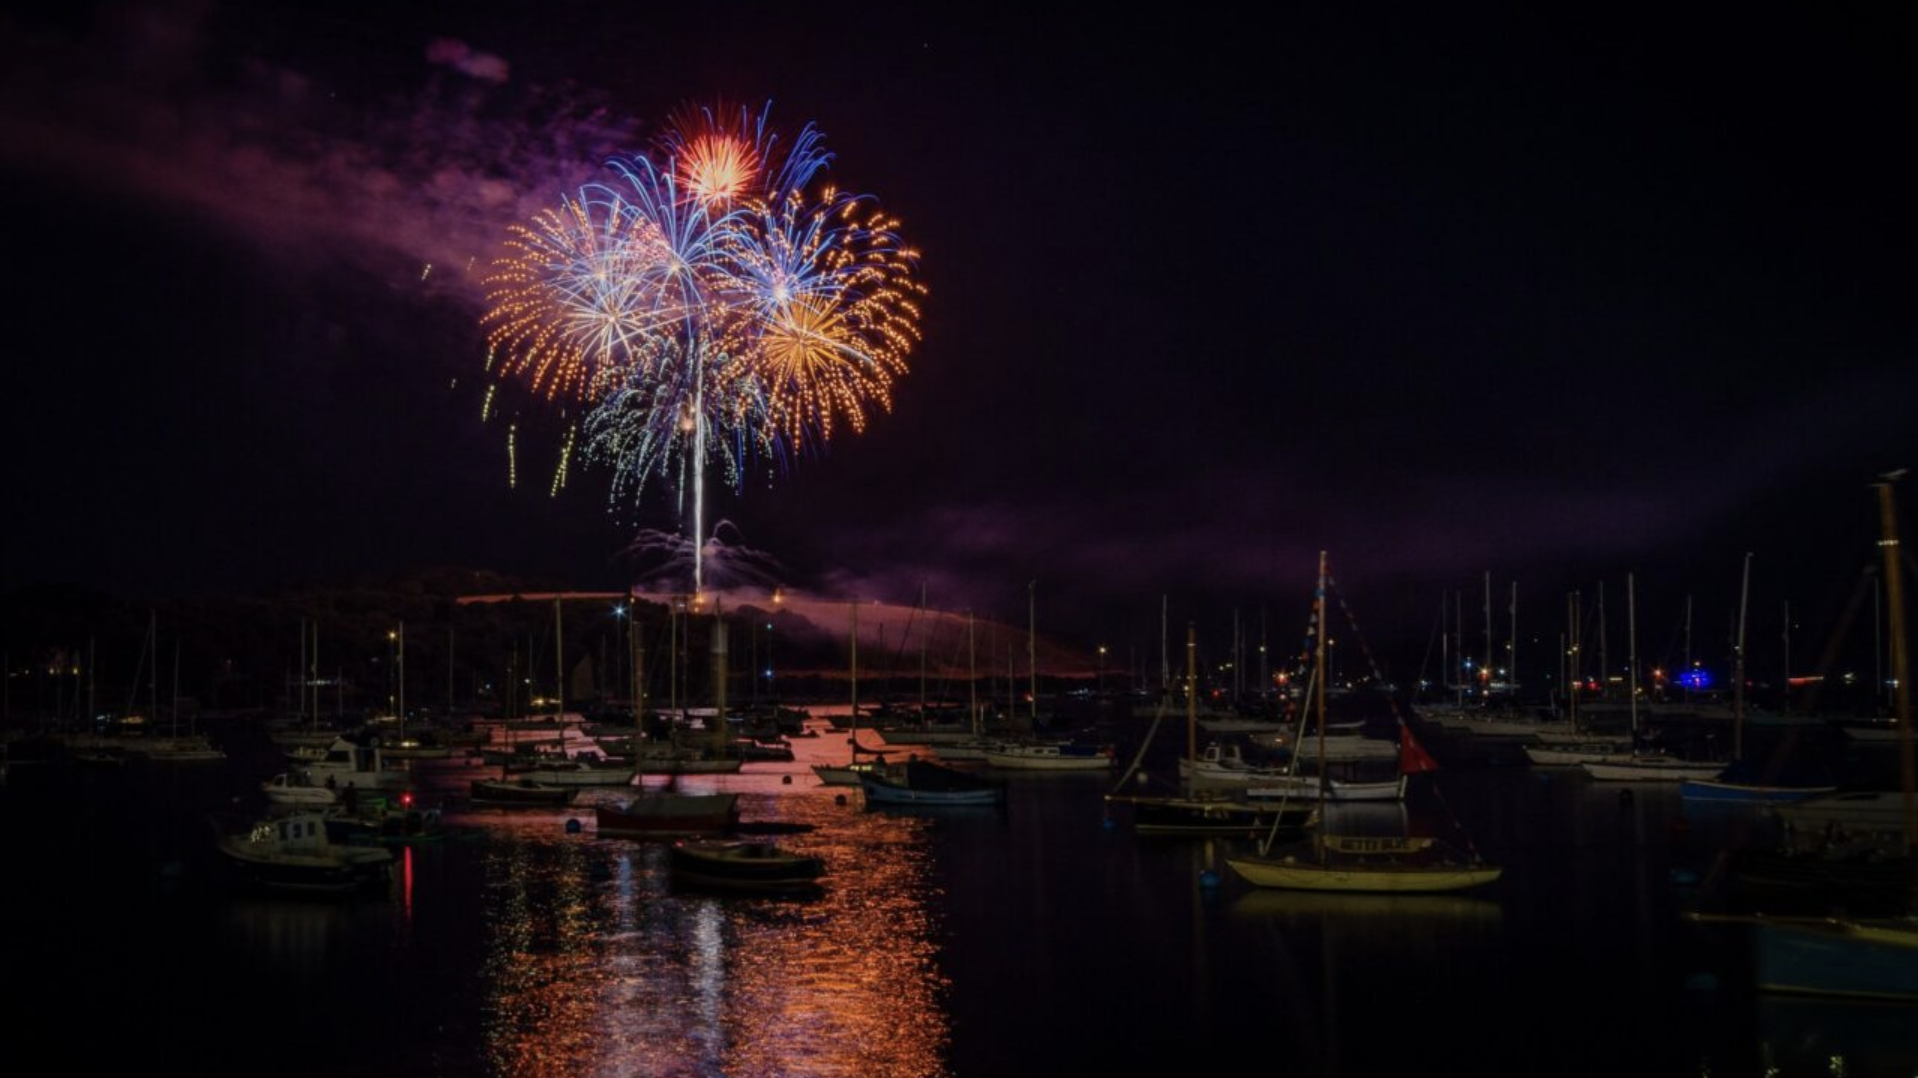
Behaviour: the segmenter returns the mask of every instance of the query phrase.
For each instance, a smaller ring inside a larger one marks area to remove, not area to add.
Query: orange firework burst
[[[752,147],[740,138],[725,133],[705,132],[685,144],[685,155],[680,160],[681,181],[689,195],[708,207],[727,205],[749,193],[758,173],[758,158]]]

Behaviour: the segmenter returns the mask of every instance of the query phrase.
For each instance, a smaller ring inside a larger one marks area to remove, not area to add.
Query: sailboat
[[[862,773],[885,766],[884,754],[863,748],[857,741],[859,712],[858,693],[858,602],[850,603],[850,719],[848,740],[851,750],[849,762],[843,765],[815,764],[811,768],[824,786],[860,786]],[[861,761],[861,755],[872,756],[872,760]]]
[[[1727,760],[1690,760],[1668,756],[1660,752],[1646,752],[1635,749],[1631,754],[1582,761],[1579,765],[1596,781],[1667,782],[1687,783],[1717,779],[1726,769]],[[1635,627],[1635,593],[1632,576],[1628,575],[1628,619],[1630,623],[1631,675],[1630,695],[1631,725],[1634,739],[1638,731],[1636,634]],[[1741,597],[1735,680],[1742,686],[1743,665],[1744,603]],[[1750,555],[1746,554],[1746,580],[1748,585]]]
[[[1288,799],[1253,798],[1241,789],[1200,789],[1187,779],[1177,795],[1166,796],[1118,794],[1138,770],[1169,706],[1170,696],[1162,697],[1153,721],[1134,760],[1105,799],[1107,806],[1117,804],[1130,806],[1134,832],[1143,835],[1255,835],[1281,828],[1296,834],[1311,816],[1311,806],[1289,803]],[[1197,714],[1197,654],[1196,627],[1188,624],[1185,707],[1187,731],[1186,755],[1180,760],[1181,766],[1196,762]]]
[[[601,786],[626,786],[632,783],[638,771],[631,766],[615,765],[600,759],[596,753],[585,753],[566,758],[537,761],[526,773],[541,785],[572,787]],[[565,713],[565,671],[563,653],[563,631],[561,597],[554,595],[556,684],[555,705],[555,720],[563,728],[570,724]]]
[[[1825,915],[1698,916],[1699,920],[1731,921],[1749,925],[1754,982],[1761,991],[1903,1001],[1918,1000],[1918,886],[1912,873],[1912,849],[1918,845],[1918,781],[1914,777],[1911,716],[1896,511],[1891,485],[1904,474],[1902,470],[1883,476],[1877,484],[1886,588],[1890,606],[1891,647],[1897,723],[1901,732],[1903,832],[1891,850],[1875,844],[1860,852],[1845,848],[1764,854],[1740,870],[1793,868],[1792,884],[1825,901],[1832,911]],[[1879,896],[1896,894],[1897,916],[1867,916],[1844,912]]]
[[[1256,854],[1228,856],[1225,863],[1239,876],[1254,886],[1308,891],[1418,893],[1460,891],[1492,883],[1500,877],[1502,869],[1437,838],[1424,836],[1367,836],[1326,834],[1325,801],[1321,785],[1316,825],[1306,840],[1280,847],[1271,846],[1270,836],[1258,845]],[[1325,646],[1327,623],[1327,555],[1321,550],[1315,596],[1313,704],[1322,724],[1326,709]],[[1407,774],[1435,770],[1436,764],[1400,718],[1401,772]]]

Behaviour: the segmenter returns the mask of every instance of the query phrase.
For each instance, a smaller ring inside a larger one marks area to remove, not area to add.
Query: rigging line
[[[1121,776],[1112,790],[1116,793],[1123,789],[1134,773],[1138,771],[1160,725],[1168,710],[1166,701],[1162,699],[1157,707],[1154,718],[1131,764]]]
[[[1267,835],[1257,843],[1260,856],[1267,856],[1270,847],[1276,840],[1278,830],[1293,794],[1292,783],[1288,782],[1282,787],[1283,791],[1279,800],[1279,806]],[[1311,709],[1309,705],[1300,709],[1298,731],[1295,736],[1293,748],[1287,760],[1286,776],[1295,779],[1299,774],[1298,765],[1304,749],[1305,729]],[[1318,672],[1315,665],[1308,678],[1304,697],[1308,702],[1312,699],[1317,684]],[[1322,796],[1328,777],[1322,761],[1317,777]]]
[[[1339,604],[1367,662],[1375,681],[1382,686],[1387,684],[1378,661],[1372,651],[1359,624],[1335,578],[1328,571],[1326,584],[1337,597]],[[1435,782],[1428,787],[1452,824],[1454,833],[1474,859],[1480,859],[1481,855],[1471,837]],[[1385,694],[1388,707],[1399,727],[1401,739],[1411,735],[1411,729],[1400,709],[1394,694],[1389,692]],[[1404,777],[1403,766],[1401,762],[1401,782]]]

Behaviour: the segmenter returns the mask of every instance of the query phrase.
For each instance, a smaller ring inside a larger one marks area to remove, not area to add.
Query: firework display
[[[690,108],[674,116],[651,150],[609,161],[613,182],[588,184],[510,232],[505,253],[487,277],[488,372],[584,416],[568,433],[556,490],[573,449],[612,472],[613,498],[638,500],[651,482],[666,482],[692,503],[694,537],[702,527],[705,471],[715,465],[735,487],[751,459],[785,461],[823,446],[840,429],[863,430],[872,409],[889,410],[892,389],[919,337],[918,253],[898,235],[899,224],[864,196],[847,194],[821,179],[831,160],[811,124],[787,142],[767,126],[768,107],[758,112]]]

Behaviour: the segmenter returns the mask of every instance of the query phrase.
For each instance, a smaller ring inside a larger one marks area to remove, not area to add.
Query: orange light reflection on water
[[[950,1035],[943,1006],[947,986],[935,963],[935,919],[924,820],[864,812],[814,790],[777,799],[781,819],[815,824],[812,832],[778,838],[783,846],[824,857],[828,872],[821,896],[801,899],[729,896],[676,890],[669,877],[664,844],[535,834],[496,844],[488,856],[487,947],[484,1029],[492,1069],[506,1075],[752,1075],[943,1076]]]

